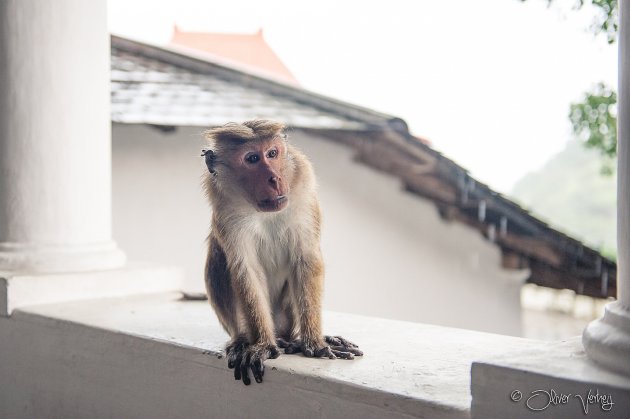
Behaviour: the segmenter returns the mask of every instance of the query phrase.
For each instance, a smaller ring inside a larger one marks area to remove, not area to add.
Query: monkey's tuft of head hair
[[[212,147],[218,144],[227,145],[233,144],[239,145],[249,141],[270,139],[278,135],[284,135],[284,131],[286,127],[283,123],[271,120],[258,119],[239,123],[231,122],[219,127],[211,128],[205,132],[205,136],[209,141]]]

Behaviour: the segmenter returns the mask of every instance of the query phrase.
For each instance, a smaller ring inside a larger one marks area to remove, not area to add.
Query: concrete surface
[[[506,417],[567,418],[585,417],[592,418],[630,418],[630,377],[610,372],[588,359],[579,336],[562,342],[546,342],[534,347],[525,347],[515,350],[505,350],[500,355],[480,358],[473,364],[471,377],[473,398],[471,410],[473,418]]]
[[[93,417],[326,417],[371,418],[394,417],[468,417],[470,402],[470,366],[473,360],[515,350],[541,347],[540,342],[470,331],[336,313],[324,313],[325,333],[342,335],[360,345],[367,355],[354,361],[309,359],[299,355],[284,355],[268,362],[264,383],[247,386],[234,380],[225,360],[217,357],[227,338],[207,302],[183,302],[178,293],[150,295],[36,306],[15,310],[10,318],[0,318],[0,417],[74,417],[82,415]]]

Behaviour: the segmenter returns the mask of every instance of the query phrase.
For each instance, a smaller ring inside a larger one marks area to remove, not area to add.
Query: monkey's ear
[[[215,155],[212,149],[202,149],[201,156],[205,156],[205,162],[208,169],[211,174],[215,174],[216,173],[215,166]]]

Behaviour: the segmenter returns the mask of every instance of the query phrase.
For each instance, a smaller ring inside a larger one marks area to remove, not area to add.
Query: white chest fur
[[[264,272],[270,299],[273,301],[277,299],[285,282],[288,278],[290,274],[290,256],[291,230],[287,220],[291,220],[288,210],[280,213],[272,214],[260,214],[255,225],[253,236],[258,259]]]

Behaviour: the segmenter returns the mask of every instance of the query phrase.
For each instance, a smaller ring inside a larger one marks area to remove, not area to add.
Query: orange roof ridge
[[[262,27],[254,34],[194,32],[183,31],[175,24],[170,44],[187,47],[237,62],[266,72],[290,84],[299,86],[299,82],[268,44],[264,38]]]

